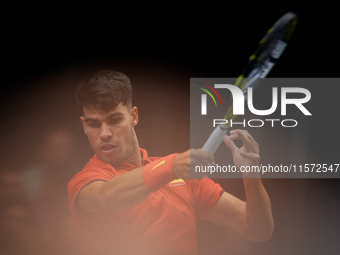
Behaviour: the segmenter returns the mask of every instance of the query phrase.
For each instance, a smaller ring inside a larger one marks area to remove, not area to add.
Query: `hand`
[[[233,156],[233,160],[235,165],[239,170],[241,166],[258,166],[260,161],[259,149],[259,145],[254,139],[247,131],[238,129],[230,131],[230,136],[226,135],[223,139],[224,142],[231,151]],[[234,141],[239,139],[243,141],[243,145],[240,149],[235,145]]]
[[[199,166],[206,166],[213,165],[214,163],[214,155],[201,149],[191,149],[186,151],[175,156],[173,160],[173,169],[174,173],[177,178],[188,179],[190,179],[190,167]],[[195,177],[200,178],[204,177],[205,173],[202,174],[202,176],[198,175],[197,176],[195,172]]]

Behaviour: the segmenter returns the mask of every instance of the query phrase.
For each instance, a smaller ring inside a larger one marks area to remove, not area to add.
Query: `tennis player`
[[[270,200],[260,178],[249,178],[244,174],[243,179],[246,196],[246,203],[224,191],[221,186],[208,178],[198,179],[190,179],[190,162],[199,165],[213,165],[213,155],[200,149],[193,149],[180,153],[171,154],[165,157],[150,157],[145,149],[140,148],[134,128],[137,124],[139,118],[137,108],[132,106],[132,88],[129,78],[122,73],[104,70],[96,73],[85,81],[77,90],[77,101],[82,111],[80,119],[91,146],[95,153],[83,169],[70,180],[68,188],[71,209],[75,225],[89,254],[153,254],[190,255],[197,254],[196,231],[196,219],[205,219],[221,226],[233,229],[251,241],[263,241],[272,238],[273,222]],[[230,136],[225,136],[224,142],[231,151],[235,167],[259,165],[259,146],[249,133],[243,130],[233,130]],[[238,139],[242,140],[243,146],[239,149],[233,142]]]

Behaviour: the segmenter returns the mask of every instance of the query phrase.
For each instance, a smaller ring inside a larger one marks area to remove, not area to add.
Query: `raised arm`
[[[272,214],[270,199],[263,185],[258,173],[242,173],[244,186],[246,195],[246,201],[242,201],[228,193],[225,192],[221,197],[210,209],[206,214],[206,218],[210,221],[221,226],[233,228],[250,241],[264,241],[271,238],[274,225]],[[247,166],[258,165],[260,160],[259,153],[259,147],[257,143],[247,131],[241,130],[235,130],[230,132],[231,136],[224,136],[224,142],[232,152],[235,165],[239,170],[241,166]],[[243,145],[240,149],[235,145],[233,141],[241,138]]]

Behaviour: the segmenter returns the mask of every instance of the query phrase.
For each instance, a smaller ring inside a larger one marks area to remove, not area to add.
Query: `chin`
[[[119,160],[118,161],[116,157],[114,158],[107,157],[105,156],[101,156],[100,158],[103,162],[108,163],[112,165],[113,165],[117,164]]]

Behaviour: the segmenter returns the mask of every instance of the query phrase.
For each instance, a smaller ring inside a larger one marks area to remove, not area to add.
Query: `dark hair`
[[[109,70],[103,70],[93,73],[87,77],[76,90],[76,97],[78,105],[82,114],[83,114],[83,106],[89,106],[104,111],[110,111],[120,103],[129,107],[133,106],[132,105],[132,86],[130,80],[126,75],[122,73]]]

